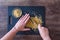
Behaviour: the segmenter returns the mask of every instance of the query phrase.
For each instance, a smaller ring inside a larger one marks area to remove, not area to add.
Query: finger
[[[21,17],[21,20],[27,15],[26,13],[25,15]]]
[[[41,30],[42,28],[40,24],[38,24],[38,30]]]
[[[24,27],[25,26],[30,17],[29,15],[25,22],[23,22]]]
[[[22,22],[24,18],[27,14],[24,15],[20,18],[18,22]]]
[[[45,27],[42,28],[46,31],[49,30]]]
[[[25,17],[24,15],[24,18],[22,19],[23,23],[27,18],[29,15],[28,13]]]
[[[45,27],[42,27],[43,30],[45,30]]]
[[[22,21],[21,20],[24,16],[23,14],[22,16],[19,20],[18,22]]]
[[[21,20],[24,16],[23,14],[22,17],[18,20]]]
[[[18,23],[22,22],[23,18],[28,14],[25,14],[25,15],[21,17],[17,23],[20,22]]]
[[[30,17],[29,15],[28,17],[25,21],[24,23],[26,24]]]
[[[21,31],[30,31],[32,29],[26,28]]]
[[[38,24],[38,27],[41,28],[41,26],[42,25]]]

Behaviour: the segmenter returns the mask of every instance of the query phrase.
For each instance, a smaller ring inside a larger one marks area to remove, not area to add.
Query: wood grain
[[[0,0],[0,38],[7,33],[7,26],[8,22],[7,24],[8,16],[8,6],[45,6],[46,8],[46,27],[49,29],[50,35],[52,39],[53,40],[60,40],[60,1],[58,0],[16,0],[18,1],[10,0],[11,1],[7,0],[9,1],[4,0]],[[41,40],[43,39],[39,36],[41,35],[26,35],[20,36],[22,35],[16,35],[14,39],[15,40]]]

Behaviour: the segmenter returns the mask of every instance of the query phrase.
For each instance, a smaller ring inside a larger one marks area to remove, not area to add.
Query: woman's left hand
[[[31,30],[29,28],[25,28],[25,26],[30,17],[29,14],[25,14],[25,15],[21,17],[17,23],[15,24],[14,28],[18,31],[24,31]]]

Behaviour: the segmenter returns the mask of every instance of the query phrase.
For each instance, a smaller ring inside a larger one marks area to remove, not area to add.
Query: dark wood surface
[[[54,40],[60,40],[60,1],[58,0],[15,0],[17,1],[13,0],[6,0],[8,1],[4,0],[0,0],[0,38],[4,36],[2,35],[5,35],[7,32],[7,26],[8,22],[7,24],[8,16],[8,6],[45,6],[46,8],[46,26],[49,30],[51,39]],[[22,35],[24,36],[20,35],[16,35],[14,39],[15,40],[42,40],[40,36],[41,35]]]

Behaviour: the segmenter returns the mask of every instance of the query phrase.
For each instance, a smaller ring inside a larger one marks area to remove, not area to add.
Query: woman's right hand
[[[49,32],[47,28],[43,27],[39,24],[38,25],[38,29],[41,36],[43,40],[51,40],[49,36]]]

